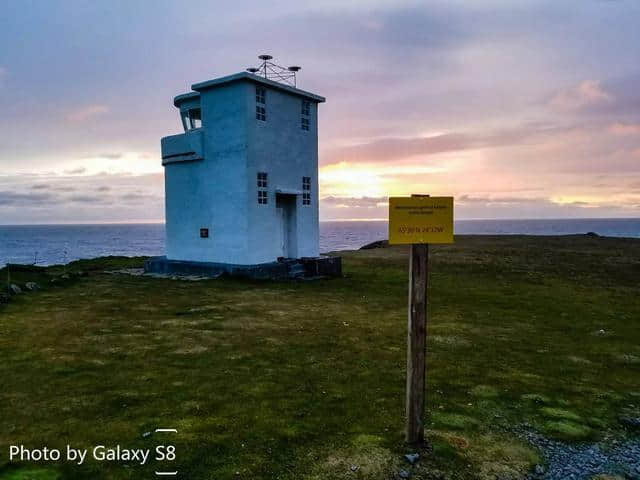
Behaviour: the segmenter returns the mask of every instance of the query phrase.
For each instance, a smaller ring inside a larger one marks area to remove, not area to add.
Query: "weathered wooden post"
[[[428,244],[412,244],[410,248],[409,271],[409,298],[408,321],[407,362],[406,409],[407,420],[406,431],[406,442],[414,444],[424,442],[425,381],[426,375],[426,337],[427,315],[428,260],[429,248]]]
[[[453,197],[431,197],[427,195],[414,195],[410,197],[389,197],[389,244],[410,244],[407,354],[406,421],[406,442],[412,444],[424,443],[424,425],[426,382],[426,342],[428,305],[429,243],[453,243]]]

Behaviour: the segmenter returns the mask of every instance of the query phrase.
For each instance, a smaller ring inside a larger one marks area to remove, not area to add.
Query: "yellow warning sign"
[[[389,197],[389,244],[397,244],[440,243],[453,243],[453,197],[411,196],[413,197]]]

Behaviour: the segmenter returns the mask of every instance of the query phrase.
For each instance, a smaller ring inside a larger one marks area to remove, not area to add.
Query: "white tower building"
[[[162,161],[165,171],[166,231],[166,256],[148,262],[147,270],[158,271],[190,271],[194,268],[184,268],[187,263],[207,263],[225,271],[244,266],[256,267],[288,259],[319,258],[318,181],[318,104],[324,102],[325,98],[284,83],[267,78],[267,60],[263,63],[265,76],[244,72],[194,84],[191,92],[176,96],[173,103],[179,110],[184,133],[162,138]],[[298,67],[290,67],[293,79]]]

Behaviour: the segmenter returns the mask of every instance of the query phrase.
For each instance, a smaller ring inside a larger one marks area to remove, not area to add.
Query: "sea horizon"
[[[615,217],[607,216],[605,217],[520,217],[516,218],[512,217],[494,218],[463,218],[453,220],[457,222],[484,221],[543,221],[547,220],[552,221],[582,221],[591,220],[595,221],[604,220],[640,220],[640,217]],[[0,227],[7,227],[50,226],[59,226],[116,225],[164,225],[166,221],[151,221],[138,220],[134,221],[113,221],[99,222],[95,221],[81,222],[62,222],[40,223],[0,223]],[[321,219],[318,223],[357,222],[388,222],[388,218],[350,218],[346,219]]]
[[[64,264],[74,260],[114,255],[121,256],[159,256],[164,254],[164,223],[77,223],[0,225],[0,266],[10,263],[19,263],[43,265]],[[640,238],[640,218],[540,218],[536,219],[473,219],[455,220],[455,235],[532,235],[537,236],[586,234],[592,232],[602,236],[625,238]],[[355,250],[371,242],[388,239],[387,220],[326,220],[320,222],[320,252]]]

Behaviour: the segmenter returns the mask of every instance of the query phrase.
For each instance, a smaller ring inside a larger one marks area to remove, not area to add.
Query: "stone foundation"
[[[330,277],[338,277],[342,275],[341,264],[341,257],[329,257],[325,256],[299,259],[286,259],[275,262],[252,265],[241,265],[221,263],[170,260],[164,257],[152,257],[145,262],[144,273],[151,273],[173,275],[187,275],[204,276],[214,278],[224,275],[257,279],[281,280],[286,279],[306,279]]]

